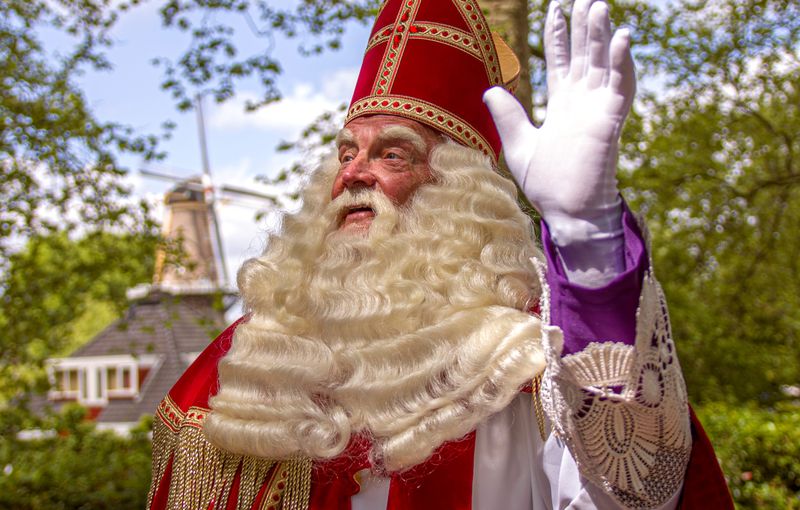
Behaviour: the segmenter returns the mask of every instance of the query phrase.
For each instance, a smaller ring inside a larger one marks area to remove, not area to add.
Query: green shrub
[[[773,409],[764,409],[744,404],[733,405],[720,403],[702,405],[696,410],[715,447],[738,508],[779,510],[784,509],[800,509],[800,409],[796,405],[784,403]]]
[[[59,432],[43,439],[23,441],[7,437],[0,438],[0,508],[19,510],[131,510],[144,508],[150,481],[150,462],[151,446],[148,436],[151,420],[143,420],[127,439],[108,432],[97,431],[92,423],[86,421],[84,408],[70,406],[61,414],[46,421],[46,429]]]
[[[0,435],[0,507],[18,510],[61,510],[140,509],[144,507],[150,480],[150,442],[147,436],[151,420],[144,420],[133,432],[130,438],[122,438],[108,432],[98,432],[93,424],[84,420],[85,410],[79,407],[68,407],[61,415],[51,418],[44,426],[60,432],[55,436],[29,441],[21,441]],[[774,409],[764,409],[753,406],[714,403],[700,406],[696,410],[715,447],[738,508],[743,509],[800,510],[800,407],[784,404]]]

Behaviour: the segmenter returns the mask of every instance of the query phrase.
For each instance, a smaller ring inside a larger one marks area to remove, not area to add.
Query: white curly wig
[[[277,459],[300,455],[318,459],[341,455],[354,434],[366,434],[373,441],[372,462],[388,471],[405,470],[427,459],[441,443],[463,437],[486,418],[505,407],[525,383],[543,370],[539,320],[525,311],[540,293],[531,258],[539,256],[529,218],[518,208],[514,184],[493,171],[491,162],[477,151],[446,141],[432,149],[429,161],[435,182],[421,186],[406,206],[397,209],[381,193],[344,194],[332,202],[329,197],[338,162],[327,161],[308,182],[300,212],[285,218],[281,232],[272,236],[264,254],[245,263],[238,274],[238,284],[250,319],[235,330],[232,348],[219,364],[220,390],[211,401],[212,412],[204,428],[211,442],[231,452]],[[342,206],[363,203],[368,200],[377,214],[366,236],[345,235],[335,230]]]

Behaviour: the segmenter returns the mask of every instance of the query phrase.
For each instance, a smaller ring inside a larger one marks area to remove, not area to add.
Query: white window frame
[[[50,383],[51,389],[49,393],[54,399],[78,399],[82,390],[83,374],[79,367],[74,367],[48,366],[48,376]],[[68,380],[70,376],[69,373],[76,373],[78,385],[77,389],[71,390],[58,386],[57,372],[63,374],[63,377]]]
[[[89,406],[105,406],[111,398],[137,398],[139,394],[139,368],[152,368],[158,363],[158,355],[150,355],[135,356],[127,355],[103,356],[64,358],[48,360],[47,370],[51,385],[51,389],[48,393],[48,397],[53,400],[62,399],[76,399],[79,403]],[[65,391],[60,388],[55,388],[56,378],[56,372],[67,372],[77,370],[79,391]],[[111,367],[116,369],[117,389],[110,389],[108,383],[108,371]],[[123,374],[125,370],[129,371],[129,386],[125,388],[122,384],[124,379]]]

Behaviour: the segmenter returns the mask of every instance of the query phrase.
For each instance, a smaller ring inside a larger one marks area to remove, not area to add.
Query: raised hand
[[[501,137],[508,166],[526,196],[549,224],[553,238],[559,245],[605,236],[611,229],[618,230],[620,205],[616,176],[619,136],[635,93],[635,74],[630,49],[630,36],[626,29],[617,30],[612,37],[607,4],[600,0],[576,0],[573,10],[571,44],[565,19],[558,2],[550,3],[545,26],[545,53],[547,69],[548,101],[545,123],[538,130],[529,122],[526,112],[511,94],[498,87],[491,88],[484,96]]]

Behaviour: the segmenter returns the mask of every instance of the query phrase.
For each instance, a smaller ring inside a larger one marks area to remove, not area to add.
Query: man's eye
[[[386,154],[385,158],[388,159],[400,159],[400,155],[394,152],[390,152]]]
[[[349,154],[344,154],[346,155],[342,156],[340,162],[342,163],[346,163],[351,161],[355,158],[353,156]]]

